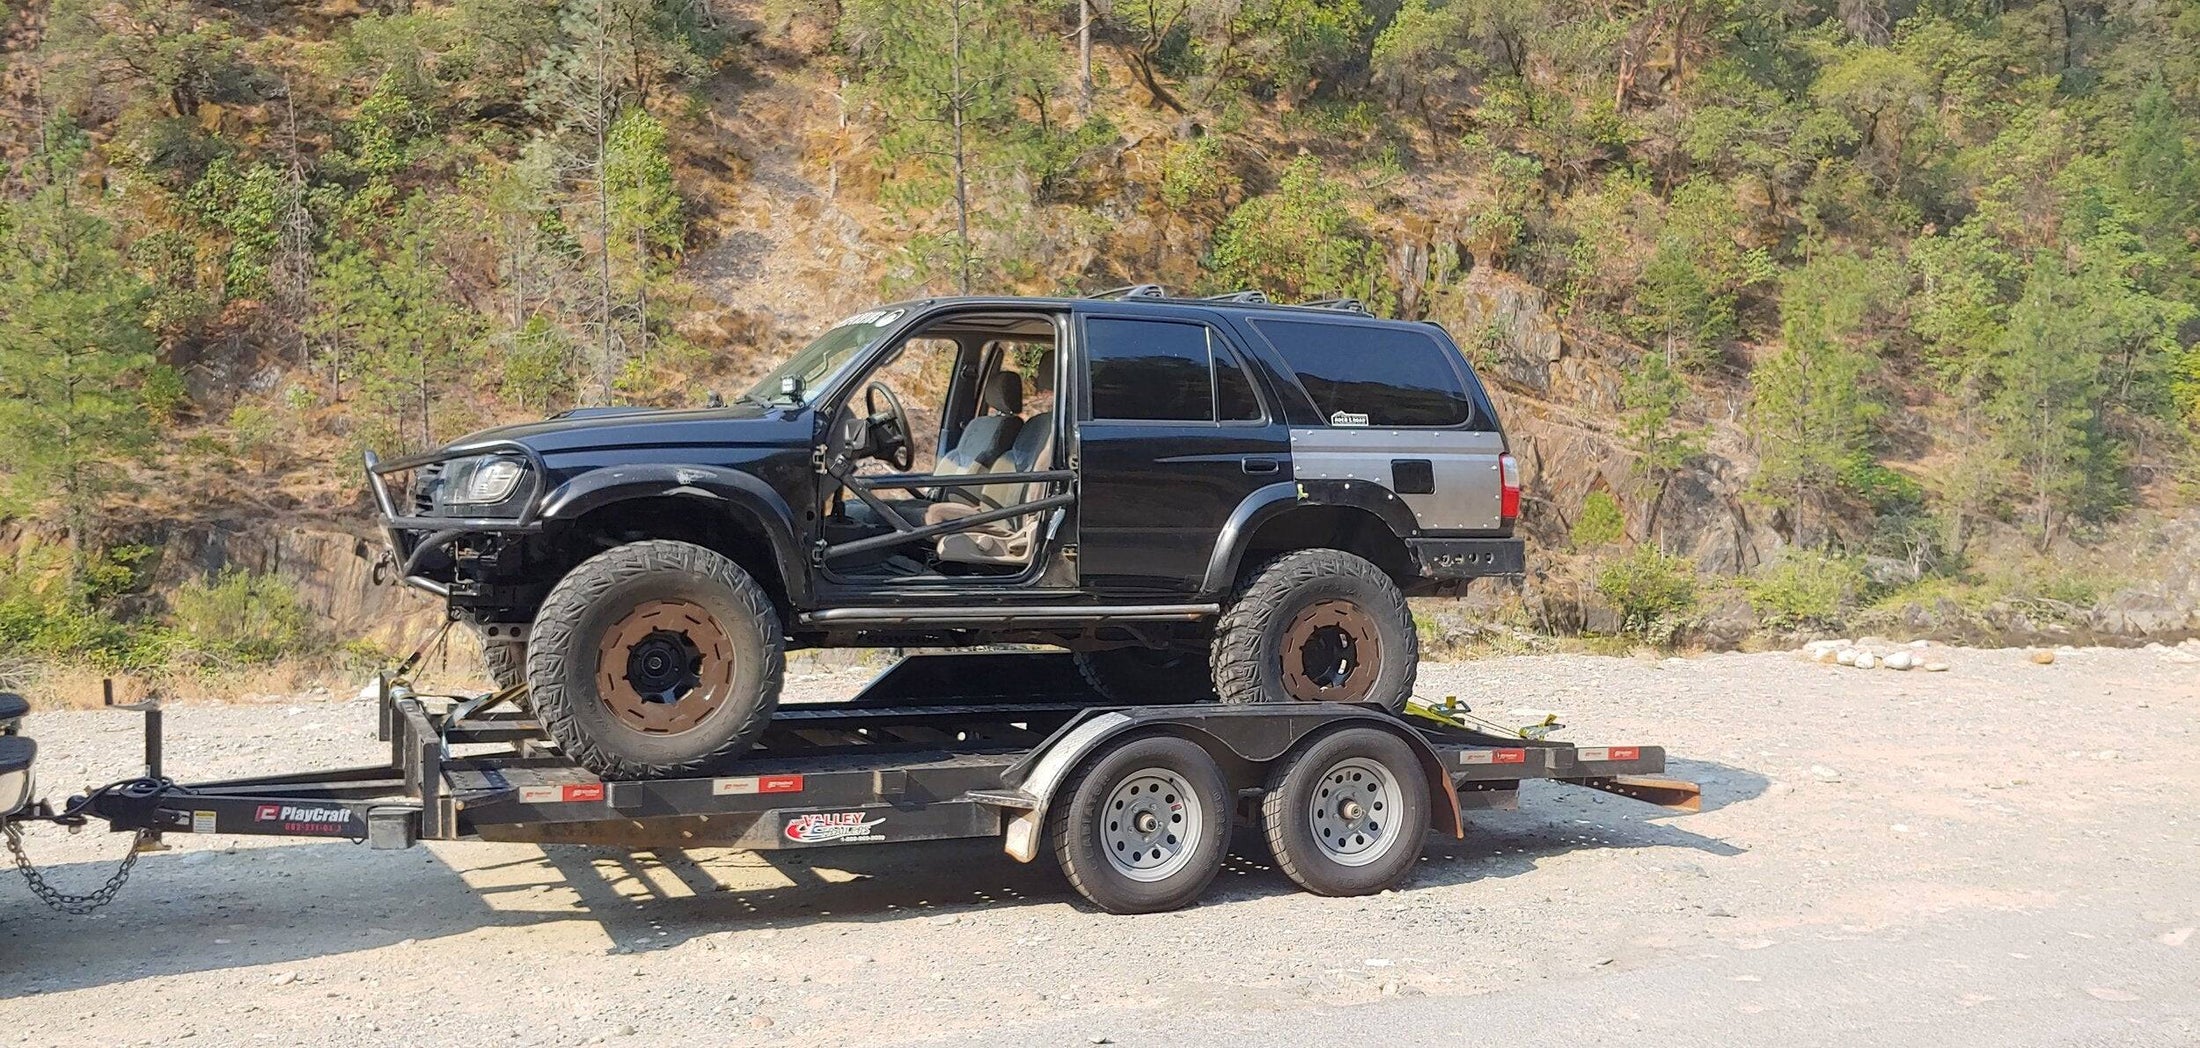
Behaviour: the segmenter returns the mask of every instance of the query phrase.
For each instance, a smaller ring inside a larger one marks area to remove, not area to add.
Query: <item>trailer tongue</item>
[[[38,808],[16,819],[100,820],[149,844],[172,832],[334,838],[399,849],[423,840],[470,839],[646,848],[715,847],[768,850],[996,836],[1020,862],[1052,849],[1079,892],[1111,912],[1141,912],[1178,907],[1197,897],[1221,866],[1235,823],[1256,824],[1286,874],[1310,891],[1350,895],[1390,888],[1409,871],[1428,829],[1460,836],[1462,808],[1512,807],[1522,781],[1550,779],[1682,810],[1696,810],[1697,786],[1664,778],[1665,751],[1651,745],[1583,747],[1548,739],[1507,737],[1417,703],[1418,717],[1393,714],[1375,705],[1099,705],[1062,654],[1002,652],[923,655],[903,659],[848,703],[782,707],[762,741],[723,776],[604,782],[559,754],[540,726],[506,694],[463,700],[420,696],[385,682],[378,697],[380,737],[391,745],[387,764],[179,785],[161,774],[159,711],[147,711],[148,775],[74,797],[59,814]]]

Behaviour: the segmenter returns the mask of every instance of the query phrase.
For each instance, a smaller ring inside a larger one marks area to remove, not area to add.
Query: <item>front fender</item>
[[[1266,485],[1245,498],[1219,532],[1203,581],[1200,596],[1209,597],[1229,592],[1234,587],[1249,540],[1265,524],[1284,513],[1305,506],[1353,507],[1376,515],[1401,541],[1420,535],[1419,520],[1405,501],[1377,482],[1344,480],[1297,480]]]
[[[642,498],[675,497],[695,500],[701,512],[713,506],[752,525],[766,536],[789,594],[799,600],[807,594],[807,576],[793,512],[779,492],[750,473],[716,466],[673,464],[640,464],[607,467],[578,474],[552,490],[544,499],[538,518],[544,521],[572,521],[610,504]]]

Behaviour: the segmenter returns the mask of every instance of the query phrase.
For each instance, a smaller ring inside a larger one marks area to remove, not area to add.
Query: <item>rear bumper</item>
[[[1418,538],[1407,540],[1414,557],[1419,574],[1430,579],[1451,580],[1493,577],[1517,577],[1525,574],[1525,549],[1523,540],[1516,538]]]

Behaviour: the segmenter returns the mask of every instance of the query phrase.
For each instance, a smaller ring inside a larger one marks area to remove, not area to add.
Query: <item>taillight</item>
[[[1510,526],[1519,515],[1521,490],[1519,465],[1515,457],[1507,453],[1500,455],[1499,462],[1501,477],[1501,517],[1504,524]]]

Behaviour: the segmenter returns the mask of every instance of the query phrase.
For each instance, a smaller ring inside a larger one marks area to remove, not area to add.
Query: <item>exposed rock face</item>
[[[1668,481],[1661,499],[1656,479],[1641,474],[1620,433],[1624,373],[1640,351],[1609,340],[1568,339],[1550,314],[1544,291],[1485,266],[1432,306],[1431,318],[1445,325],[1481,369],[1523,468],[1525,529],[1531,542],[1562,546],[1585,497],[1596,490],[1612,494],[1626,515],[1631,539],[1658,541],[1666,550],[1693,558],[1706,571],[1731,574],[1753,569],[1774,537],[1740,499],[1750,464],[1741,436],[1722,418],[1712,419],[1707,453]]]
[[[440,601],[402,586],[373,583],[372,560],[380,539],[328,528],[272,525],[238,520],[137,526],[106,537],[108,543],[152,546],[154,554],[139,565],[140,585],[123,600],[122,612],[134,615],[157,612],[166,606],[168,595],[190,580],[207,577],[232,567],[254,572],[277,572],[291,581],[304,607],[314,615],[319,628],[339,640],[366,639],[390,648],[417,643],[443,619]],[[40,548],[61,543],[60,531],[10,522],[0,528],[0,563],[18,566],[35,557]]]
[[[2133,583],[2101,600],[2092,611],[2089,622],[2096,632],[2126,637],[2173,641],[2200,635],[2200,517],[2189,517],[2164,524],[2141,559],[2156,566],[2151,578]]]

